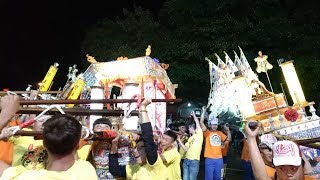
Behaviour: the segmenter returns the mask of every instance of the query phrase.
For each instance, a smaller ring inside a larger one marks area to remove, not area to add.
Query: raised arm
[[[0,106],[1,110],[0,117],[0,132],[6,125],[7,127],[8,122],[12,119],[16,112],[19,110],[20,106],[19,100],[19,96],[15,95],[7,95],[3,97],[2,97],[0,101]]]
[[[224,125],[225,132],[227,133],[227,141],[231,142],[232,140],[231,131],[230,133],[230,128],[226,125]]]
[[[118,132],[118,136],[114,139],[112,140],[112,144],[109,156],[109,170],[112,175],[119,177],[126,177],[126,166],[124,165],[119,165],[118,158],[118,141],[120,137],[120,132]]]
[[[258,134],[260,128],[258,126],[254,131],[249,128],[249,122],[247,122],[245,127],[245,131],[247,138],[247,142],[249,151],[249,155],[252,167],[254,174],[256,180],[269,180],[269,178],[267,174],[264,162],[262,158],[257,144],[256,137]]]
[[[206,110],[206,108],[204,105],[202,108],[202,111],[200,119],[200,124],[202,131],[206,131],[207,129],[207,128],[204,123],[204,118]]]
[[[184,144],[181,140],[179,135],[178,134],[177,141],[179,145],[183,150],[184,152],[188,151],[189,148],[186,146]]]
[[[154,141],[152,126],[148,116],[146,108],[151,102],[151,100],[147,99],[145,99],[141,104],[140,106],[139,117],[140,118],[142,123],[141,126],[141,130],[142,132],[141,137],[144,143],[147,159],[149,164],[152,165],[157,161],[158,155],[157,150],[158,148],[155,142]]]
[[[310,163],[304,154],[305,153],[301,153],[302,155],[302,159],[303,159],[305,163],[304,168],[304,174],[310,174],[313,170],[313,169]]]
[[[196,125],[196,130],[202,129],[200,125],[199,119],[197,118],[193,110],[191,113],[191,115],[192,115]],[[204,115],[204,112],[202,112],[201,117],[203,113]]]

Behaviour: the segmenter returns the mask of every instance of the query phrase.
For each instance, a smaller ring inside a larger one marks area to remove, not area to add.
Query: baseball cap
[[[208,120],[208,124],[215,125],[219,124],[218,123],[218,118],[217,118],[213,116],[209,116]]]
[[[275,166],[287,165],[300,166],[301,164],[301,152],[297,144],[291,141],[283,140],[285,141],[279,141],[274,144],[273,149],[273,162]]]
[[[272,134],[264,134],[260,136],[260,142],[259,146],[263,145],[263,144],[265,145],[272,150],[273,148],[274,143],[278,142],[277,141],[277,138]]]

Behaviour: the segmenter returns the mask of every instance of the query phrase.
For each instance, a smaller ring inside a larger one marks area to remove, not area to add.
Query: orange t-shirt
[[[265,165],[268,177],[271,179],[274,179],[276,171],[275,168]]]
[[[12,164],[13,156],[13,152],[14,144],[10,142],[0,141],[0,160],[2,160],[8,164],[10,165]]]
[[[249,150],[248,145],[246,140],[244,140],[243,143],[242,153],[241,156],[241,160],[250,161],[249,154]]]
[[[10,165],[12,164],[13,156],[13,152],[14,144],[12,142],[0,141],[0,160],[2,160],[8,164]],[[8,127],[15,126],[21,124],[19,120],[11,120],[8,125],[10,126]]]
[[[222,158],[221,142],[225,141],[227,137],[225,134],[220,131],[210,132],[212,131],[207,130],[204,132],[205,142],[205,148],[204,157],[208,158],[219,159],[217,158]]]
[[[308,175],[304,175],[304,180],[316,180],[316,178]]]
[[[229,144],[229,141],[226,141],[225,144],[224,148],[222,148],[222,155],[223,157],[227,156]]]

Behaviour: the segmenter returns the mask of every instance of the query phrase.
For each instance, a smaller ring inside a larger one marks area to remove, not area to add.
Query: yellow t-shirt
[[[180,139],[183,144],[185,144],[187,142],[188,138],[189,138],[187,134],[185,135],[183,135]],[[185,158],[185,153],[187,153],[183,150],[184,149],[180,147],[179,150],[179,152],[182,160],[183,159]]]
[[[180,159],[180,155],[176,148],[172,148],[171,150],[165,151],[164,150],[163,155],[166,161],[163,162],[164,164],[167,168],[168,176],[169,180],[181,180]]]
[[[79,143],[79,149],[77,151],[78,158],[83,160],[87,160],[88,156],[90,153],[92,146],[90,142],[89,144],[89,142],[82,139],[81,139]]]
[[[189,159],[190,160],[200,160],[201,150],[202,150],[203,138],[203,131],[201,129],[197,129],[199,130],[196,130],[195,134],[190,137],[185,145],[188,149],[186,153],[185,154],[185,158]]]
[[[83,160],[77,160],[68,170],[59,172],[55,171],[48,171],[44,169],[38,170],[28,170],[22,166],[12,167],[5,170],[3,174],[0,178],[0,180],[25,180],[29,179],[36,180],[97,180],[97,176],[95,170],[92,165],[88,162]]]
[[[126,165],[126,175],[128,180],[168,180],[167,169],[163,163],[161,159],[162,158],[158,156],[157,161],[152,165],[151,165],[147,162],[145,165],[141,166],[137,164],[133,165]]]
[[[25,152],[30,151],[28,152],[33,151],[39,148],[43,148],[43,140],[35,140],[34,137],[26,136],[16,136],[18,137],[13,136],[9,138],[9,142],[14,143],[13,154],[12,166],[17,166],[22,165],[22,158]],[[41,168],[41,165],[39,165],[39,168]],[[23,130],[27,130],[29,129],[25,129]]]

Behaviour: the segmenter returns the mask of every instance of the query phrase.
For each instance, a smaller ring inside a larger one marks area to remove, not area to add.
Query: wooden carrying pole
[[[39,91],[36,93],[41,94],[59,94],[64,92],[62,91]],[[13,93],[20,94],[30,94],[33,92],[29,91],[12,91]],[[0,95],[6,95],[7,93],[7,91],[0,91]]]
[[[67,100],[20,100],[20,105],[27,105],[54,104],[82,104],[101,103],[105,104],[128,103],[137,102],[137,99],[104,99],[90,100],[86,99],[74,100],[69,99]],[[152,102],[158,102],[177,103],[182,102],[182,99],[152,99]]]
[[[124,111],[122,110],[109,110],[105,109],[101,110],[96,109],[75,108],[63,108],[63,110],[66,114],[84,116],[92,115],[111,116],[119,116],[124,114]],[[17,112],[20,114],[38,114],[44,111],[46,109],[42,108],[35,108],[27,107],[23,107]],[[60,111],[57,109],[50,109],[46,114],[54,115],[55,114],[60,114]],[[133,111],[132,110],[131,115],[138,115],[138,111]]]
[[[297,140],[295,141],[297,144],[305,146],[311,148],[319,149],[320,145],[315,142],[319,142],[319,138],[313,138],[311,139],[301,140]],[[20,130],[15,133],[15,135],[28,136],[40,136],[42,135],[42,131],[28,131]],[[174,131],[175,133],[180,134],[179,132]]]

